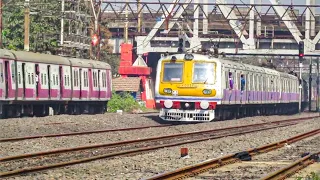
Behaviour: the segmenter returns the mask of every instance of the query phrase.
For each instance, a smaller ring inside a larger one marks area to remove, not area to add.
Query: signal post
[[[304,43],[305,42],[301,41],[299,43],[299,113],[301,113],[302,95],[302,68],[303,64],[302,63],[304,55]]]

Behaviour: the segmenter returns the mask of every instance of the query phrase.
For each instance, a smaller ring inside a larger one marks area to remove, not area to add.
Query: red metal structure
[[[155,106],[153,98],[152,99],[148,98],[147,93],[152,87],[150,87],[149,77],[151,73],[151,68],[144,66],[134,66],[134,60],[136,59],[133,53],[133,44],[125,43],[124,42],[121,46],[121,54],[120,59],[119,74],[123,77],[140,77],[141,81],[142,88],[141,95],[141,100],[145,102],[147,108],[154,108]]]

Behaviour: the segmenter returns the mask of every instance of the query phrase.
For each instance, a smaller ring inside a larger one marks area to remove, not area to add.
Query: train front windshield
[[[215,76],[215,63],[194,63],[193,70],[193,83],[199,83],[210,84],[214,84]]]
[[[164,63],[163,80],[165,82],[180,82],[182,81],[183,67],[183,63]]]

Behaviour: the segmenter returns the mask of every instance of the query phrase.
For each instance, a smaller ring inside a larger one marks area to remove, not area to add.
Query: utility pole
[[[102,40],[101,35],[101,18],[102,14],[101,9],[102,1],[100,0],[99,3],[98,13],[97,20],[97,33],[99,38],[98,43],[99,41],[98,45],[97,60],[100,61],[101,44],[101,38]]]
[[[128,7],[129,3],[128,5],[128,0],[126,0],[126,5],[125,18],[126,18],[125,23],[125,31],[124,29],[125,35],[124,33],[125,39],[125,43],[128,43]]]
[[[311,108],[312,102],[311,103],[312,98],[311,100],[312,92],[312,75],[311,77],[312,73],[312,58],[310,58],[309,71],[309,112],[311,112]]]
[[[1,50],[3,47],[3,43],[2,38],[3,40],[2,36],[2,32],[3,28],[2,25],[3,25],[2,20],[3,12],[2,14],[3,10],[2,11],[3,7],[3,0],[0,0],[0,34],[1,32],[0,37],[0,46]]]
[[[64,23],[65,9],[65,0],[62,0],[61,5],[61,11],[62,15],[61,20],[61,25],[60,40],[60,45],[62,46],[64,42]]]
[[[25,9],[24,25],[24,49],[25,51],[29,51],[29,37],[30,21],[30,15],[29,0],[25,0],[25,5],[24,3]]]
[[[142,11],[141,13],[142,9],[141,11],[141,5],[140,0],[137,0],[137,4],[138,18],[138,32],[140,35],[141,31],[141,17]]]
[[[317,78],[316,82],[317,86],[317,90],[316,105],[316,111],[319,112],[319,58],[317,58]]]
[[[300,81],[299,86],[299,114],[301,113],[302,95],[302,70],[304,53],[304,43],[305,42],[301,41],[299,43],[299,83]]]

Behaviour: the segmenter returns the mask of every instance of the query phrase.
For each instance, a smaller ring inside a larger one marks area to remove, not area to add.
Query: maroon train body
[[[37,116],[48,116],[50,108],[56,114],[66,113],[69,114],[80,114],[87,113],[92,114],[105,112],[107,107],[107,102],[111,99],[112,85],[111,68],[109,64],[103,62],[83,59],[71,58],[27,52],[12,51],[0,49],[0,115],[2,118],[7,117],[18,117],[22,115]]]

